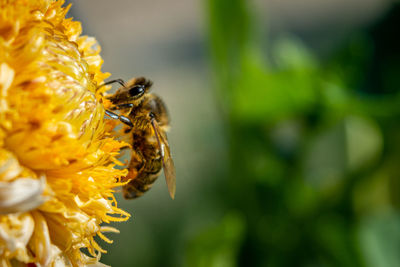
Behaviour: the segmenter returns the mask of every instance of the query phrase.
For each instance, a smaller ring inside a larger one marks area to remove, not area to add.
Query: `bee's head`
[[[139,103],[145,94],[149,90],[152,85],[151,81],[146,79],[143,77],[138,77],[140,78],[135,78],[129,81],[125,84],[125,86],[120,87],[114,94],[108,97],[109,100],[115,105],[127,104],[134,103]]]

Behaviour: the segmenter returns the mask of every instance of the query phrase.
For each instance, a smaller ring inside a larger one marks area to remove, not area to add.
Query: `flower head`
[[[104,108],[101,102],[101,94],[95,91],[108,75],[101,72],[102,61],[99,47],[93,38],[81,35],[81,23],[65,18],[68,8],[62,7],[64,1],[38,0],[0,0],[0,266],[11,266],[12,262],[35,263],[40,266],[79,266],[97,262],[103,249],[93,240],[96,235],[107,242],[112,242],[102,233],[117,230],[102,224],[129,219],[129,214],[118,208],[113,193],[125,171],[113,168],[119,162],[115,159],[122,144],[109,136],[104,118]],[[89,255],[81,251],[85,247]]]

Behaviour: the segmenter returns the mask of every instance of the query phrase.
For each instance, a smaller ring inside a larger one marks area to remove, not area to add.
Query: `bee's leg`
[[[119,83],[121,86],[126,87],[125,84],[125,82],[121,79],[114,79],[116,80],[112,80],[104,83],[97,88],[97,90],[102,87],[107,85],[115,83]]]
[[[120,151],[125,151],[131,149],[131,147],[129,146],[124,146],[120,148]]]
[[[125,104],[121,104],[115,106],[119,109],[133,108],[131,107],[133,107],[133,103],[129,103]]]
[[[115,110],[128,109],[133,107],[133,104],[131,103],[127,103],[129,104],[123,104],[117,105],[110,107],[111,110]]]
[[[133,127],[133,124],[129,118],[122,115],[119,115],[110,111],[106,110],[105,113],[109,116],[114,119],[120,120],[123,123],[131,127]]]

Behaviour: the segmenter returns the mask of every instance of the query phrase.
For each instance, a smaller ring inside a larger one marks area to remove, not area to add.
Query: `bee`
[[[126,126],[123,130],[124,134],[128,135],[132,147],[131,152],[131,158],[128,167],[128,175],[121,180],[123,181],[129,181],[123,188],[123,194],[126,199],[133,199],[139,197],[149,190],[158,177],[163,167],[166,181],[169,193],[172,199],[174,199],[176,188],[176,176],[174,164],[171,155],[166,133],[169,127],[169,119],[166,107],[160,97],[148,92],[152,85],[151,81],[143,77],[130,79],[127,83],[120,79],[109,81],[103,84],[102,86],[114,83],[118,83],[122,86],[115,93],[105,97],[112,102],[112,106],[104,112],[113,119],[118,119]]]

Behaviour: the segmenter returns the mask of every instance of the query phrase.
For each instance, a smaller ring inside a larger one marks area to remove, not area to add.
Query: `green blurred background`
[[[162,96],[169,107],[172,123],[169,139],[177,170],[177,195],[174,201],[170,200],[162,177],[146,195],[134,201],[119,199],[119,205],[134,215],[129,222],[115,225],[122,233],[112,236],[114,245],[101,243],[109,252],[102,256],[102,262],[115,266],[183,266],[206,267],[261,266],[400,266],[400,87],[400,6],[397,1],[381,0],[305,0],[301,1],[281,0],[248,1],[244,0],[122,0],[118,1],[87,0],[74,2],[70,15],[83,22],[84,34],[95,36],[101,44],[105,71],[111,72],[114,79],[145,75],[154,81],[154,92]]]

